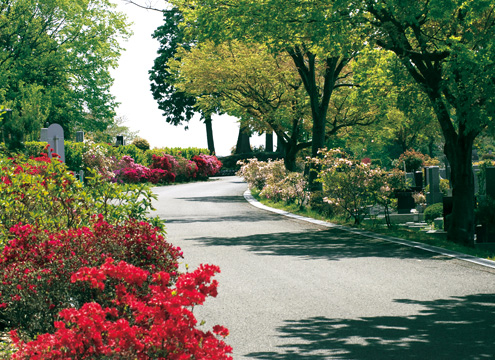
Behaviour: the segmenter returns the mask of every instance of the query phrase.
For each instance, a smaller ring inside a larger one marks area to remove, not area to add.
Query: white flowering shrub
[[[379,204],[387,206],[395,191],[404,187],[403,174],[399,171],[387,172],[378,167],[372,167],[368,164],[356,160],[352,160],[345,152],[339,149],[326,150],[325,149],[320,152],[321,157],[312,159],[312,162],[320,166],[320,171],[318,175],[318,181],[323,182],[323,191],[324,201],[335,206],[340,208],[346,214],[348,218],[352,218],[356,225],[360,223],[366,214],[366,209],[368,205],[372,205]]]
[[[273,161],[269,160],[266,162],[260,161],[255,158],[244,161],[239,161],[238,164],[242,166],[236,175],[243,177],[248,184],[250,188],[254,188],[260,191],[264,188],[267,183],[273,184],[284,178],[287,174],[287,171],[282,160]]]
[[[96,171],[100,174],[107,179],[112,179],[114,176],[113,170],[116,165],[117,161],[114,157],[108,156],[106,148],[103,146],[95,143],[91,141],[85,141],[84,145],[85,151],[82,155],[82,161],[84,166],[87,170],[91,169]]]
[[[242,177],[248,184],[250,188],[254,188],[260,191],[260,197],[269,199],[276,202],[282,201],[288,204],[294,203],[301,205],[306,202],[308,198],[308,194],[306,189],[307,185],[306,179],[302,173],[292,172],[287,171],[282,160],[262,162],[255,159],[250,159],[238,163],[242,166],[237,174]]]

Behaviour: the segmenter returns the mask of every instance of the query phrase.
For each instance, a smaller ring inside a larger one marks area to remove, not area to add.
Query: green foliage
[[[65,151],[65,161],[68,169],[73,171],[78,172],[85,169],[83,161],[83,155],[88,149],[88,144],[80,142],[64,141]]]
[[[121,50],[118,39],[128,37],[126,20],[123,15],[114,11],[115,6],[106,0],[71,1],[57,0],[43,2],[27,0],[4,0],[2,4],[0,51],[0,103],[12,109],[12,116],[5,125],[5,129],[10,134],[15,148],[25,140],[33,140],[39,138],[39,131],[46,121],[62,124],[67,138],[78,128],[83,127],[86,131],[104,128],[113,119],[116,102],[110,92],[112,81],[109,70],[115,66]]]
[[[148,157],[145,154],[145,152],[133,144],[128,145],[120,146],[114,148],[114,152],[117,157],[117,158],[121,158],[123,156],[129,156],[133,158],[136,163],[146,166],[148,166],[152,163],[148,161]]]
[[[478,201],[477,207],[475,210],[476,219],[478,224],[487,225],[495,225],[495,199],[489,196],[481,196]]]
[[[434,219],[439,217],[443,217],[443,203],[437,203],[426,207],[425,211],[424,209],[424,213],[425,221],[428,223],[432,223]]]
[[[150,145],[148,141],[147,140],[143,138],[137,137],[132,141],[132,145],[136,146],[139,149],[145,152],[146,151],[150,149]]]
[[[152,207],[152,201],[155,197],[149,186],[144,184],[132,185],[121,185],[109,182],[98,172],[94,171],[88,179],[88,185],[84,186],[68,171],[67,167],[56,158],[50,159],[45,156],[34,159],[27,159],[23,156],[19,156],[13,159],[0,158],[0,191],[2,195],[0,199],[0,245],[6,242],[8,235],[8,229],[18,223],[31,224],[39,228],[54,231],[73,228],[87,225],[90,221],[91,216],[96,213],[104,214],[107,220],[113,224],[119,223],[129,218],[134,218],[140,220],[148,220],[147,213]],[[163,223],[155,218],[154,223],[163,227]]]
[[[41,155],[45,151],[47,143],[43,142],[35,141],[24,142],[24,148],[23,153],[28,157],[37,157]]]

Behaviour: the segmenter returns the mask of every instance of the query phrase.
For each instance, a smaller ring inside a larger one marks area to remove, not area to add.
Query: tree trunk
[[[284,162],[285,168],[289,171],[294,172],[297,170],[296,167],[296,157],[298,150],[297,146],[294,144],[287,143],[283,145],[285,150],[284,157]]]
[[[248,153],[252,152],[250,144],[250,136],[248,127],[244,126],[241,125],[239,129],[238,139],[237,141],[235,154],[239,154]]]
[[[273,152],[273,132],[267,131],[265,137],[265,151],[268,152]]]
[[[211,114],[206,114],[208,115],[204,115],[204,121],[206,128],[207,140],[208,148],[210,152],[211,155],[215,154],[215,149],[213,136],[212,123],[212,119]]]
[[[474,187],[474,178],[471,159],[472,153],[473,139],[462,134],[457,137],[457,141],[446,141],[445,148],[445,153],[451,167],[452,200],[453,202],[452,212],[448,218],[447,237],[451,241],[470,246],[474,245],[475,222],[474,209],[475,204]]]
[[[285,154],[285,144],[282,136],[277,135],[277,145],[276,152]]]

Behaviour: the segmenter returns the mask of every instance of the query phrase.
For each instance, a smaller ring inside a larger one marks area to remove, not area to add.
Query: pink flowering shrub
[[[318,179],[323,185],[323,191],[324,201],[342,211],[348,219],[353,219],[355,224],[359,224],[365,217],[367,210],[367,206],[371,206],[377,204],[388,206],[390,198],[395,191],[404,187],[404,174],[398,171],[387,172],[378,167],[373,167],[366,163],[352,159],[349,155],[340,149],[320,150],[321,157],[311,159],[314,163],[319,165],[321,169],[318,174]]]
[[[116,182],[136,183],[150,182],[154,184],[175,182],[175,175],[170,170],[170,164],[165,162],[158,164],[168,168],[167,170],[159,167],[153,168],[149,168],[143,165],[135,163],[133,158],[129,156],[123,156],[116,166],[116,170],[114,170],[115,178]]]
[[[207,155],[201,154],[193,157],[192,160],[197,164],[198,170],[197,175],[202,178],[206,178],[210,176],[213,176],[219,172],[223,164],[213,155]]]
[[[198,166],[197,166],[196,162],[187,159],[181,156],[177,156],[175,159],[178,166],[173,165],[172,170],[176,175],[177,181],[183,182],[187,182],[192,180],[196,178],[198,170]]]
[[[21,332],[30,336],[51,330],[57,314],[62,308],[79,306],[94,299],[94,292],[70,281],[71,275],[83,266],[100,266],[107,257],[137,266],[147,271],[163,271],[169,273],[173,278],[178,266],[178,260],[182,255],[179,248],[175,248],[166,241],[156,228],[145,222],[128,221],[122,225],[109,225],[101,216],[93,220],[93,224],[89,227],[53,232],[38,229],[30,225],[16,225],[11,230],[13,237],[4,248],[0,256],[0,323],[9,328],[19,328]],[[103,296],[112,296],[114,290],[109,288]]]
[[[88,302],[79,309],[69,308],[59,311],[61,320],[55,323],[56,332],[39,335],[34,341],[26,343],[20,340],[15,331],[10,334],[18,350],[11,359],[143,359],[233,359],[228,354],[232,352],[232,348],[219,338],[228,336],[228,330],[216,324],[211,331],[204,332],[196,328],[197,322],[192,312],[193,307],[204,303],[207,296],[217,296],[217,281],[211,278],[220,271],[218,267],[210,265],[201,265],[195,272],[180,274],[174,285],[169,273],[162,271],[150,272],[122,261],[117,263],[111,258],[107,258],[104,264],[98,267],[83,267],[71,276],[71,283],[83,283],[97,293],[99,299],[108,287],[116,288],[105,307],[97,302]]]

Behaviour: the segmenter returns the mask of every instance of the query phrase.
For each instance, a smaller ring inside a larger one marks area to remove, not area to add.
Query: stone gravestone
[[[495,199],[495,167],[487,167],[486,170],[486,178],[485,183],[486,191],[486,195],[491,197],[491,198]]]
[[[48,130],[47,128],[43,128],[41,129],[40,138],[40,142],[47,142],[48,144]]]
[[[82,131],[77,131],[76,134],[76,142],[84,142],[84,132]]]
[[[415,191],[420,192],[423,190],[423,172],[421,171],[416,171],[414,174]]]
[[[63,127],[58,124],[51,124],[47,130],[47,141],[52,149],[56,153],[60,156],[60,160],[65,163],[65,158],[64,135]]]
[[[427,185],[429,185],[429,192],[426,194],[427,204],[430,205],[437,203],[442,202],[443,195],[440,191],[440,183],[439,166],[426,167],[426,173]]]
[[[125,145],[124,142],[124,137],[125,136],[120,135],[116,136],[116,146],[121,146]]]
[[[84,132],[82,131],[77,131],[76,134],[76,142],[84,142]],[[76,178],[77,178],[82,182],[84,182],[84,170],[79,170],[78,174],[77,172],[76,174]]]
[[[479,161],[479,157],[476,149],[473,149],[472,152],[472,162],[476,162]]]
[[[472,166],[474,181],[474,193],[475,195],[479,193],[480,189],[479,179],[479,175],[480,169],[478,165],[474,165]]]

